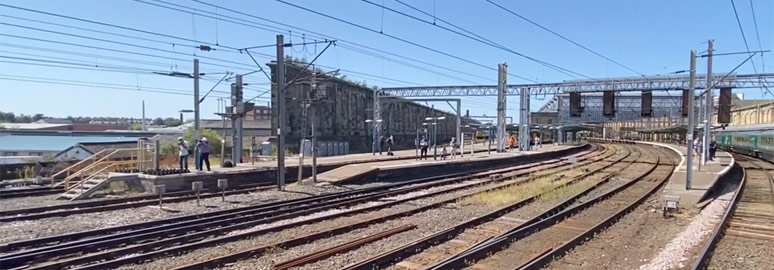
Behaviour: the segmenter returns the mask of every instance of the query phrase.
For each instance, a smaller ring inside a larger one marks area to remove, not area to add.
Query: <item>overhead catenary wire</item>
[[[750,55],[751,57],[755,54],[751,52],[750,51],[750,50],[748,42],[745,34],[735,5],[734,0],[730,0],[732,5],[732,6],[738,26],[744,42],[746,49]],[[747,58],[749,59],[755,73],[758,73],[757,68],[754,62],[751,58]],[[764,84],[764,88],[766,92],[773,96],[774,96],[774,95],[766,85]]]
[[[104,89],[109,89],[129,91],[133,91],[157,93],[178,95],[193,96],[193,93],[188,92],[181,92],[181,90],[152,87],[142,87],[134,85],[125,85],[105,83],[100,83],[84,81],[70,80],[56,79],[33,77],[23,76],[19,76],[0,74],[0,80],[26,82],[50,84],[71,86],[88,87]],[[224,98],[228,96],[213,96],[216,97]],[[153,90],[155,89],[161,89],[159,90]]]
[[[219,14],[217,16],[206,15],[212,12],[204,11],[190,7],[180,5],[159,0],[155,0],[155,2],[163,3],[169,5],[167,6],[151,3],[141,0],[134,0],[134,1],[150,5],[169,9],[187,13],[192,13],[201,16],[223,21],[276,33],[284,33],[287,29],[276,29],[270,30],[268,25],[236,18]],[[416,62],[425,64],[429,64],[441,69],[452,71],[489,80],[491,78],[487,78],[461,71],[455,70],[410,58],[404,57],[397,54],[391,53],[356,43],[317,33],[314,34],[319,35],[319,39],[326,39],[336,40],[383,53],[389,54],[393,56],[399,57]],[[192,1],[220,9],[255,18],[272,22],[277,24],[307,32],[314,33],[314,32],[263,18],[253,15],[216,5],[200,1],[192,0]],[[496,70],[496,68],[480,65],[483,67],[490,70]],[[186,11],[179,8],[185,8],[196,11]],[[457,56],[446,54],[453,58]],[[171,6],[172,6],[181,7],[177,8]]]
[[[547,62],[524,54],[482,37],[478,35],[470,35],[471,32],[466,30],[465,33],[440,25],[394,9],[385,6],[368,0],[361,0],[361,1],[390,11],[397,14],[434,26],[458,35],[478,42],[519,56],[534,62],[545,66],[569,76],[578,76],[591,79],[589,77],[579,73]],[[520,78],[537,83],[538,82],[524,77],[519,77]]]
[[[10,6],[9,7],[31,12],[34,12],[46,15],[54,16],[62,18],[78,20],[79,21],[98,24],[112,27],[145,33],[188,41],[197,42],[205,44],[211,44],[206,42],[197,40],[193,40],[170,35],[135,29],[127,27],[82,19],[53,13],[27,9]],[[143,56],[156,57],[178,61],[187,61],[189,60],[163,56],[143,54]],[[238,68],[230,66],[215,64],[210,64],[228,68],[231,70],[241,69],[242,70],[247,70],[244,68]],[[111,49],[113,52],[130,53],[137,54],[134,52]],[[188,55],[186,53],[164,50],[161,51],[177,54]],[[85,46],[82,44],[75,44],[71,43],[65,45],[80,46]],[[241,50],[238,48],[226,46],[225,47],[234,49],[236,51]],[[241,63],[237,63],[246,66],[252,66],[252,65]],[[364,75],[368,73],[359,72],[359,73]],[[96,49],[94,46],[88,47],[89,48]],[[200,62],[203,64],[209,64],[206,62]],[[199,58],[207,59],[207,57],[201,57]],[[8,6],[6,5],[0,4],[0,6]],[[370,76],[376,76],[375,74]],[[225,46],[220,45],[221,47]]]
[[[351,50],[344,44],[349,44],[353,46],[372,51],[376,54],[383,54],[402,59],[418,63],[442,70],[452,72],[463,75],[491,81],[491,78],[485,77],[467,72],[432,63],[418,59],[407,57],[397,53],[390,52],[355,42],[324,34],[292,25],[269,19],[222,6],[198,0],[191,0],[192,1],[204,5],[227,11],[244,16],[268,22],[307,33],[306,35],[314,38],[338,40],[338,47]],[[267,27],[273,27],[276,33],[281,33],[288,32],[288,29],[283,29],[256,22],[217,13],[217,17],[212,17],[213,19],[228,22],[235,24],[263,30]],[[167,4],[196,11],[180,11],[188,13],[196,13],[200,16],[208,16],[204,13],[212,14],[203,10],[158,0],[155,1]],[[153,5],[160,7],[179,11],[181,10],[159,5]],[[447,75],[445,77],[459,79],[461,78]],[[389,58],[382,56],[384,60],[393,61]],[[355,52],[362,53],[360,51]]]
[[[203,56],[190,55],[186,53],[152,47],[136,44],[117,41],[111,40],[68,33],[26,26],[1,22],[0,21],[0,25],[4,25],[37,31],[72,37],[97,41],[131,47],[168,53],[181,55],[192,56],[203,59],[244,66],[251,66],[249,64],[220,59],[211,57]],[[5,36],[14,37],[20,37],[20,36],[4,34]],[[61,42],[62,44],[66,44],[66,42]]]
[[[602,58],[619,66],[626,69],[639,75],[644,75],[644,74],[605,56],[600,53],[585,46],[562,35],[550,29],[527,18],[501,5],[496,3],[491,0],[484,0],[487,2],[505,11],[542,29],[587,51]]]
[[[497,69],[491,66],[488,66],[477,62],[442,51],[410,40],[386,33],[379,33],[379,31],[362,25],[327,14],[301,6],[282,0],[275,0],[281,3],[318,15],[370,32],[382,35],[411,45],[417,47],[439,54],[476,66],[486,69],[495,71]],[[507,75],[525,80],[535,82],[535,81],[522,76],[511,74]]]
[[[191,1],[212,7],[225,10],[233,13],[252,18],[272,23],[300,31],[313,34],[311,37],[316,37],[320,39],[334,39],[339,41],[337,45],[346,49],[345,44],[351,44],[352,46],[359,47],[365,50],[375,51],[374,52],[388,55],[410,61],[419,63],[436,68],[459,74],[488,80],[492,79],[467,72],[454,69],[424,61],[418,59],[410,58],[405,56],[369,46],[332,36],[327,35],[314,31],[302,28],[292,25],[273,20],[247,13],[198,0],[191,0]],[[238,20],[242,20],[234,17],[226,16],[226,17]],[[243,20],[252,23],[257,23],[252,21]],[[159,2],[165,2],[160,0],[155,0]],[[383,58],[389,61],[390,58]],[[311,36],[308,33],[307,36]]]
[[[0,17],[2,17],[25,21],[43,24],[84,31],[102,34],[121,37],[140,40],[144,41],[157,43],[169,45],[180,46],[199,49],[201,47],[198,45],[191,45],[172,42],[135,36],[122,34],[113,32],[104,31],[93,29],[75,26],[43,21],[34,19],[19,17],[10,15],[0,14]]]
[[[210,45],[233,50],[238,52],[238,48],[231,47],[197,40],[174,36],[156,32],[123,26],[91,20],[84,19],[71,16],[36,10],[10,5],[0,3],[0,7],[4,7],[14,9],[35,13],[78,21],[121,29],[140,33],[158,36],[191,42],[202,44]]]
[[[752,0],[750,0],[750,5],[756,34],[756,38],[759,48],[759,50],[763,50],[762,47],[757,21],[756,13],[755,11],[755,7]],[[765,73],[765,67],[764,58],[763,54],[761,54],[761,56],[762,72]]]

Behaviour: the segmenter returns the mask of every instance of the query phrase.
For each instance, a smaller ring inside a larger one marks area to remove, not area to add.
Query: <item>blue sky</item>
[[[192,59],[199,56],[204,79],[201,83],[202,92],[208,90],[227,72],[245,73],[258,69],[247,55],[214,46],[215,51],[204,52],[191,48],[201,43],[171,38],[177,37],[235,48],[273,44],[277,33],[284,34],[287,42],[309,41],[316,35],[188,0],[97,1],[5,0],[3,4],[165,34],[171,37],[146,34],[0,6],[0,37],[0,110],[26,114],[39,113],[55,116],[108,116],[141,117],[141,102],[145,100],[147,117],[175,117],[178,110],[192,108],[193,80],[156,75],[151,72],[192,72]],[[357,23],[486,66],[481,67],[360,29],[271,0],[251,1],[228,1],[202,0],[208,3],[344,40],[323,54],[318,61],[324,70],[339,69],[351,79],[382,87],[398,86],[496,84],[498,63],[508,62],[510,73],[541,82],[552,82],[577,79],[520,57],[368,4],[359,0],[286,0],[291,3]],[[715,39],[716,52],[746,51],[730,1],[494,1],[644,75],[662,74],[688,68],[690,50],[705,51],[707,39]],[[413,6],[521,53],[593,78],[633,76],[639,75],[609,62],[495,7],[483,0],[403,0]],[[770,1],[753,0],[762,49],[772,49],[774,41],[774,4]],[[737,0],[736,5],[751,51],[759,48],[749,1]],[[463,108],[475,115],[495,115],[494,97],[463,98]],[[228,86],[225,82],[202,105],[202,118],[213,118],[219,107],[218,98],[227,96]],[[244,78],[250,84],[244,95],[250,99],[268,89],[268,80],[259,71]],[[361,44],[411,59],[419,69],[391,60],[410,61],[393,56],[376,57],[351,50]],[[742,55],[718,57],[714,61],[714,72],[728,72],[746,57]],[[324,45],[310,46],[285,50],[295,57],[311,59]],[[753,58],[758,72],[774,69],[771,53]],[[430,21],[434,19],[404,7],[394,0],[372,0]],[[257,62],[264,64],[275,54],[274,48],[254,49]],[[518,100],[512,96],[508,102],[508,115],[517,116]],[[743,90],[747,98],[763,98],[760,89]],[[168,3],[179,5],[183,12],[157,7]],[[736,73],[755,73],[749,62]],[[537,110],[545,101],[533,98],[532,110]],[[699,58],[697,71],[704,73],[706,61]],[[508,83],[527,83],[522,79],[508,77]],[[190,14],[193,7],[195,11],[221,20]],[[265,104],[269,95],[265,94],[256,101]],[[443,70],[420,62],[431,63],[451,70]],[[118,72],[104,71],[107,66]]]

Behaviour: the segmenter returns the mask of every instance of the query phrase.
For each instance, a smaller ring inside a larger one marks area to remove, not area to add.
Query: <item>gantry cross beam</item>
[[[679,90],[688,89],[689,76],[675,75],[667,76],[651,76],[616,78],[592,80],[577,80],[554,83],[507,85],[506,90],[507,95],[516,96],[523,89],[528,89],[531,95],[539,96],[570,92],[632,91],[652,90],[657,91]],[[380,89],[392,96],[413,97],[454,96],[497,96],[497,85],[470,85],[468,86],[437,86],[384,88]],[[736,88],[753,88],[774,87],[774,73],[737,75],[731,74],[720,81],[726,74],[713,74],[715,88],[727,87]],[[706,75],[696,77],[696,89],[706,89]]]

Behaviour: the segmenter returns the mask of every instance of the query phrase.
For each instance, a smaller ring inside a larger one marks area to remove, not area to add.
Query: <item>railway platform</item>
[[[435,159],[431,154],[425,159],[413,159],[389,160],[363,163],[347,165],[319,174],[317,178],[318,181],[332,183],[341,183],[355,181],[373,176],[378,177],[389,172],[404,171],[420,169],[424,167],[440,167],[453,166],[456,164],[475,162],[489,162],[501,160],[511,159],[522,156],[548,152],[557,152],[574,147],[576,145],[544,145],[543,147],[532,151],[519,151],[515,150],[510,152],[498,153],[493,151],[489,155],[485,151],[473,154],[458,155],[454,158],[447,156],[444,160],[440,155]]]
[[[382,155],[369,153],[363,153],[317,158],[317,168],[318,176],[326,178],[330,181],[352,180],[368,176],[377,171],[387,171],[377,167],[396,166],[420,166],[431,164],[441,164],[479,160],[487,156],[487,144],[477,144],[473,146],[474,155],[470,154],[471,148],[465,147],[466,153],[458,161],[446,160],[432,160],[432,148],[427,161],[417,161],[415,149],[393,151],[393,156],[388,156],[384,151]],[[277,170],[277,160],[268,161],[240,163],[238,166],[229,168],[213,166],[210,171],[193,171],[186,173],[160,176],[150,175],[138,175],[137,177],[145,183],[146,189],[150,189],[152,185],[165,185],[168,191],[189,190],[192,182],[199,181],[203,182],[205,188],[217,188],[217,179],[229,179],[229,186],[239,186],[249,184],[264,184],[269,185],[275,182]],[[299,165],[298,157],[286,157],[285,162],[287,183],[291,183],[297,180]],[[569,146],[542,145],[542,148],[532,151],[526,151],[527,154],[563,149]],[[311,178],[311,157],[305,157],[303,171],[303,179]],[[505,158],[520,154],[517,150],[506,153],[496,153],[494,149],[490,149],[492,158]],[[342,167],[347,167],[347,169],[326,173]]]
[[[681,159],[669,181],[666,185],[663,192],[665,196],[678,196],[680,199],[679,204],[687,209],[701,207],[700,203],[705,199],[721,177],[731,170],[735,161],[733,157],[730,153],[719,150],[716,154],[716,158],[712,161],[699,165],[699,158],[694,158],[692,180],[690,189],[686,189],[686,175],[687,171],[686,166],[687,160],[690,156],[686,154],[687,150],[684,145],[681,146],[672,144],[645,142],[644,143],[664,146],[680,153]]]

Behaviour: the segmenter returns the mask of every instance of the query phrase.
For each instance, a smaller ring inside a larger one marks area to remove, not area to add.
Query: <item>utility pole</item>
[[[143,131],[147,131],[147,129],[145,121],[146,118],[145,113],[145,103],[143,99],[142,104],[142,117],[141,130]],[[182,120],[181,123],[182,125]]]
[[[712,66],[713,46],[714,40],[710,39],[708,41],[707,75],[706,76],[706,91],[705,126],[703,149],[703,159],[704,165],[709,159],[709,146],[711,138],[711,128],[713,112],[713,104],[712,79]]]
[[[690,62],[690,75],[688,102],[687,106],[688,114],[688,123],[686,133],[687,156],[686,169],[686,190],[691,190],[693,155],[693,143],[694,121],[694,106],[693,101],[695,97],[695,89],[696,57],[696,51],[691,49]]]
[[[234,116],[232,119],[232,160],[235,166],[242,162],[243,136],[242,131],[243,117],[246,111],[246,108],[243,102],[243,90],[242,75],[236,75],[236,79],[234,93],[232,93],[232,100]]]
[[[506,151],[504,147],[505,142],[506,126],[506,87],[507,63],[502,63],[498,65],[498,88],[497,111],[497,137],[496,135],[497,143],[497,153]]]
[[[456,102],[456,109],[457,107],[456,114],[456,137],[457,141],[460,145],[460,150],[462,154],[465,150],[463,149],[464,145],[462,140],[461,121],[461,101],[459,98]],[[452,151],[454,151],[454,146],[452,146]]]
[[[311,121],[310,126],[311,130],[312,142],[312,179],[315,184],[317,181],[317,156],[318,152],[317,145],[317,141],[315,129],[316,115],[316,110],[314,106],[310,109],[310,115]]]
[[[377,141],[379,137],[380,129],[380,122],[381,116],[379,94],[379,90],[373,90],[373,102],[374,100],[373,109],[373,118],[372,151],[372,155],[375,155],[378,145]]]
[[[284,39],[283,35],[277,35],[277,81],[277,109],[278,113],[277,126],[278,154],[277,169],[277,184],[280,191],[285,191],[285,149],[284,134],[282,134],[282,130],[285,126],[285,74],[284,51]]]
[[[199,60],[194,58],[194,72],[193,76],[194,78],[194,137],[193,135],[194,140],[199,139],[200,117],[200,112],[199,89]]]
[[[310,110],[313,111],[313,104],[317,102],[316,95],[316,79],[315,81],[316,74],[313,66],[312,71],[311,82],[310,87],[310,91],[306,93],[301,93],[306,95],[304,98],[302,95],[301,105],[303,110],[302,113],[302,117],[301,121],[302,125],[302,137],[300,143],[300,149],[298,177],[297,181],[300,183],[303,179],[303,170],[305,155],[305,150],[307,134],[307,124],[311,118],[312,124],[314,120],[311,116]],[[313,152],[316,145],[313,141],[310,148]],[[316,158],[314,153],[312,153],[313,157],[313,162]],[[314,175],[315,181],[316,183],[316,175]],[[312,137],[314,133],[312,130]],[[317,164],[313,164],[314,167]],[[313,167],[313,171],[316,169]]]

